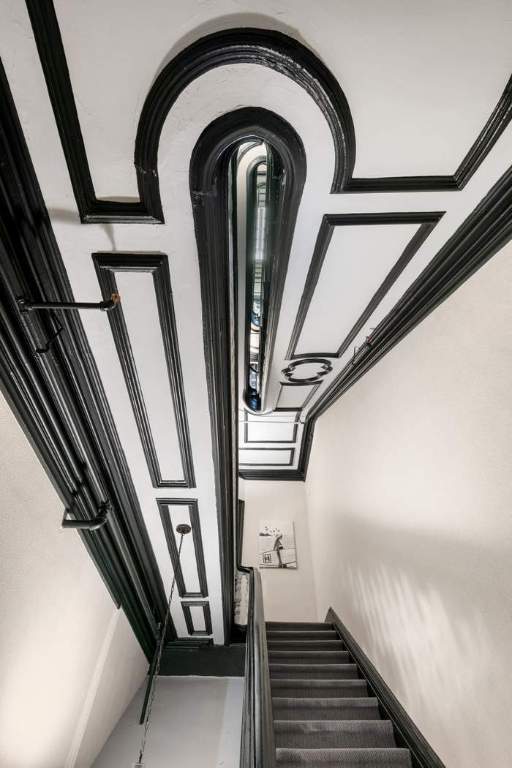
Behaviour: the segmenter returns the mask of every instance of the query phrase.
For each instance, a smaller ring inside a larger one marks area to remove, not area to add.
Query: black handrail
[[[276,768],[276,759],[271,692],[261,578],[258,569],[241,567],[240,570],[248,574],[249,582],[249,604],[246,643],[244,707],[243,711],[240,768]]]

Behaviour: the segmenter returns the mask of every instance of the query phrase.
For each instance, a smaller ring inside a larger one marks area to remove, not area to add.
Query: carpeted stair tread
[[[270,663],[269,668],[271,678],[276,679],[284,678],[291,679],[339,679],[357,679],[358,676],[357,667],[354,663],[336,664],[300,664]]]
[[[381,718],[377,698],[368,695],[368,682],[360,677],[360,673],[332,623],[267,622],[266,627],[276,750],[277,768],[412,768],[409,749],[397,748],[392,721]]]
[[[269,661],[272,663],[281,663],[328,664],[332,663],[337,664],[349,663],[350,659],[349,653],[343,650],[333,651],[307,650],[273,650],[268,648]]]
[[[326,630],[331,631],[333,627],[332,623],[320,622],[266,622],[266,627],[267,631],[299,631]]]
[[[377,699],[373,697],[342,697],[338,698],[328,697],[314,698],[306,697],[302,698],[274,696],[272,698],[274,720],[376,720],[380,719]]]
[[[278,720],[274,722],[276,748],[310,749],[325,748],[368,748],[372,747],[387,748],[396,748],[392,723],[388,720],[344,720],[294,721]]]
[[[310,640],[335,640],[339,641],[339,637],[334,630],[321,631],[317,630],[302,631],[266,630],[267,642],[279,640],[293,640],[297,641]]]
[[[356,748],[338,749],[286,749],[280,748],[276,750],[277,765],[286,768],[299,768],[305,766],[328,768],[411,768],[410,754],[407,749]]]
[[[328,639],[330,640],[306,640],[300,641],[288,640],[273,640],[267,641],[267,646],[269,650],[301,650],[305,651],[310,650],[335,651],[340,650],[346,650],[344,645],[340,640],[333,639],[335,640]]]
[[[366,680],[360,679],[348,680],[279,679],[271,679],[271,685],[272,695],[289,698],[343,698],[368,697],[368,690]]]

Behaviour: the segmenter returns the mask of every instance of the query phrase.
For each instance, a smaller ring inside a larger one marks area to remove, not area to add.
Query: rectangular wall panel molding
[[[197,499],[157,499],[158,506],[175,577],[179,596],[187,598],[208,597],[208,590],[198,505]],[[178,556],[180,535],[176,531],[176,526],[181,523],[191,524],[192,532],[184,536],[181,554],[181,563]]]
[[[210,608],[208,601],[182,601],[181,604],[188,632],[191,636],[212,635],[212,628]]]
[[[244,422],[244,443],[249,444],[263,443],[267,444],[274,443],[278,444],[291,443],[295,443],[297,436],[298,424],[300,411],[296,411],[294,415],[292,410],[293,418],[282,415],[274,418],[270,415],[260,417],[254,416],[250,416],[245,411]]]
[[[315,394],[321,384],[312,384],[303,385],[291,384],[282,382],[275,410],[277,412],[288,412],[300,410],[308,404]]]
[[[294,448],[239,448],[240,460],[240,466],[264,466],[287,467],[293,465],[294,455]]]
[[[194,471],[182,372],[167,256],[163,254],[131,253],[94,253],[93,258],[103,297],[108,300],[113,293],[119,292],[115,273],[151,274],[153,281],[168,388],[171,396],[174,413],[167,430],[161,430],[159,422],[152,425],[129,333],[127,319],[123,312],[123,296],[120,304],[108,313],[111,327],[153,487],[159,488],[182,487],[190,488],[195,487]],[[172,463],[177,458],[159,455],[155,438],[156,431],[161,435],[160,444],[174,429],[182,468],[178,477],[164,477],[161,467],[166,463]]]

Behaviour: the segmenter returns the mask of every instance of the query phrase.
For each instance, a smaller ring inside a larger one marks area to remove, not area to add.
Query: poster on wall
[[[260,520],[259,537],[259,568],[280,568],[297,569],[296,549],[293,522],[287,521],[272,521]]]

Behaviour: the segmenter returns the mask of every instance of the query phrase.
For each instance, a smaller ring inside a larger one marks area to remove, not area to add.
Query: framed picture
[[[259,568],[280,568],[297,569],[297,564],[296,549],[293,522],[287,521],[272,521],[260,520],[259,537]]]

